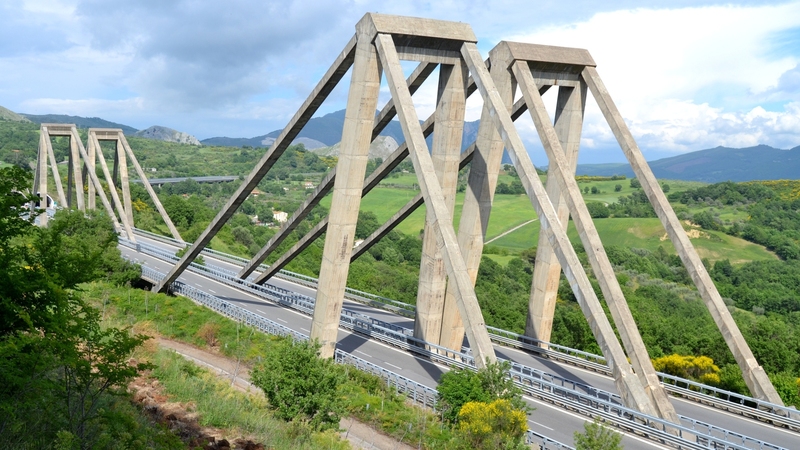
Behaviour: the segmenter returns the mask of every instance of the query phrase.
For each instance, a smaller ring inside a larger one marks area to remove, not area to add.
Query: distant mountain
[[[315,149],[331,147],[340,142],[344,122],[345,110],[340,110],[323,116],[310,119],[293,143],[303,143],[307,149]],[[235,146],[268,147],[280,135],[283,130],[279,129],[262,136],[247,138],[214,137],[200,141],[205,145],[228,146]],[[396,143],[403,143],[405,139],[399,121],[393,120],[381,131],[381,136],[392,137]],[[462,150],[474,141],[477,137],[478,121],[465,123]],[[431,141],[429,137],[428,141],[429,145]]]
[[[707,182],[712,183],[727,181],[735,182],[756,180],[792,179],[800,178],[800,146],[786,151],[763,145],[753,147],[738,149],[724,147],[702,150],[648,162],[657,178]],[[596,164],[592,165],[578,165],[578,174],[607,176],[616,175],[633,176],[633,172],[627,164]]]
[[[30,120],[23,116],[5,108],[0,105],[0,120],[3,120],[15,122],[30,122]]]
[[[42,115],[22,114],[21,115],[33,122],[38,124],[45,123],[51,123],[74,124],[79,128],[117,128],[122,129],[125,135],[132,135],[138,130],[129,126],[108,121],[97,117],[86,118],[86,117],[64,115],[52,114]]]
[[[368,156],[369,159],[373,159],[380,158],[384,160],[396,150],[398,146],[397,140],[390,136],[384,136],[380,135],[370,145]],[[340,143],[337,143],[332,146],[319,148],[311,151],[321,156],[338,156],[340,149]]]
[[[202,145],[200,141],[195,137],[187,133],[182,132],[169,128],[161,126],[152,126],[144,130],[138,131],[132,136],[163,141],[194,145]]]

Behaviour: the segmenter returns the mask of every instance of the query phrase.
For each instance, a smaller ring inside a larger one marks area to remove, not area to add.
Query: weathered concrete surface
[[[436,125],[432,144],[431,159],[444,196],[445,206],[452,218],[455,205],[466,98],[467,70],[463,63],[453,65],[441,65],[438,98],[435,115]],[[441,333],[444,298],[447,284],[446,273],[443,256],[437,249],[436,222],[432,212],[429,208],[426,212],[426,219],[423,237],[414,334],[416,338],[438,345]]]
[[[490,109],[490,116],[501,135],[522,183],[541,222],[541,232],[546,233],[550,244],[554,249],[567,278],[573,287],[576,298],[614,375],[615,383],[625,405],[648,414],[655,415],[656,411],[638,378],[634,374],[593,289],[561,224],[533,165],[515,128],[507,106],[493,85],[474,44],[465,43],[462,48],[462,52],[485,103]],[[563,152],[554,156],[561,159],[560,164],[565,167]]]
[[[320,270],[319,283],[310,334],[312,340],[316,339],[321,346],[320,357],[332,358],[335,350],[339,322],[349,268],[369,148],[372,138],[372,129],[380,86],[381,70],[376,51],[371,41],[372,36],[361,21],[357,27],[357,42],[342,136],[341,150],[336,171],[347,175],[335,177],[328,225]]]
[[[452,224],[452,217],[448,212],[443,193],[435,172],[410,94],[403,80],[399,59],[391,35],[379,34],[375,41],[387,78],[387,83],[395,101],[401,126],[408,144],[409,150],[426,204],[426,209],[434,213],[438,247],[443,255],[450,283],[455,286],[459,309],[476,363],[479,368],[497,360],[460,250]]]
[[[574,177],[574,167],[567,160],[554,127],[549,121],[549,117],[527,62],[517,61],[513,65],[513,71],[528,106],[528,110],[533,120],[550,162],[547,178],[555,178],[561,193],[565,194],[566,203],[602,292],[632,366],[659,417],[679,424],[679,419],[665,391],[660,383],[615,274]]]

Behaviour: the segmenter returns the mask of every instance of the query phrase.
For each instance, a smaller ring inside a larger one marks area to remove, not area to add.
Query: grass
[[[609,219],[595,219],[595,224],[604,245],[614,245],[655,250],[660,246],[673,255],[675,251],[670,241],[665,238],[666,233],[658,218],[613,218]],[[740,263],[750,261],[776,259],[775,255],[763,247],[735,237],[729,236],[719,232],[702,231],[696,237],[693,231],[691,241],[702,258],[707,258],[712,261],[728,259],[733,263]],[[513,251],[520,251],[534,246],[538,243],[539,222],[536,221],[495,241],[491,245]],[[568,234],[572,243],[579,243],[579,238],[573,222],[569,222]]]
[[[230,357],[241,357],[245,364],[251,365],[260,361],[280,338],[260,333],[251,328],[222,316],[183,297],[172,297],[131,288],[118,287],[105,283],[96,282],[82,285],[84,297],[102,312],[105,326],[131,326],[136,332],[162,336],[220,352]],[[151,351],[144,355],[158,366],[152,373],[163,384],[173,401],[194,403],[202,424],[239,431],[270,443],[271,448],[349,448],[329,433],[309,433],[297,424],[284,423],[272,416],[263,398],[249,396],[230,388],[229,383],[219,381],[212,375],[168,351]],[[446,448],[453,438],[451,430],[429,411],[410,405],[403,396],[397,395],[379,379],[351,367],[343,366],[349,381],[341,386],[342,397],[346,399],[346,409],[350,415],[402,441],[431,449]]]

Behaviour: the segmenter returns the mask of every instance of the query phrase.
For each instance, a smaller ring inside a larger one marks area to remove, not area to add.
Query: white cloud
[[[664,151],[683,152],[721,145],[740,147],[761,143],[785,148],[800,145],[800,129],[789,126],[798,122],[797,104],[786,104],[792,97],[773,95],[783,75],[793,70],[800,61],[800,48],[781,56],[774,51],[771,40],[778,32],[800,26],[800,2],[779,5],[747,7],[730,6],[672,9],[638,9],[596,14],[588,20],[570,25],[548,27],[509,38],[516,41],[584,48],[589,50],[608,89],[642,147]],[[591,101],[587,106],[585,142],[588,147],[601,148],[614,143],[611,137]],[[773,108],[780,111],[766,111],[762,104],[767,95],[772,95]]]

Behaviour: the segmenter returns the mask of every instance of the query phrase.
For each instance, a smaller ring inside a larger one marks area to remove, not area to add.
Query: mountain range
[[[787,150],[778,149],[764,145],[739,149],[724,147],[720,147],[692,152],[648,162],[656,177],[666,179],[675,179],[713,183],[725,181],[740,181],[786,179],[795,179],[800,177],[800,146]],[[633,171],[627,163],[619,164],[579,164],[577,170],[578,175],[592,175],[603,176],[620,175],[633,176]]]
[[[648,162],[657,178],[708,182],[783,179],[800,178],[800,146],[787,150],[778,149],[764,145],[739,149],[724,147],[719,147],[687,153]],[[0,106],[0,120],[27,121],[38,123],[75,123],[79,128],[97,127],[122,129],[125,134],[173,142],[187,143],[195,145],[269,147],[283,130],[275,130],[267,134],[250,138],[215,137],[199,141],[191,135],[164,127],[156,126],[140,131],[132,127],[95,117],[87,118],[78,116],[18,114]],[[346,111],[341,110],[310,119],[293,143],[303,143],[305,147],[324,155],[337,155]],[[384,138],[379,140],[371,151],[371,156],[382,156],[396,148],[396,143],[405,141],[399,122],[391,121],[381,133]],[[632,177],[633,172],[627,163],[614,164],[578,164],[577,174],[602,176],[621,175]],[[478,121],[465,122],[462,149],[476,140]],[[510,162],[505,155],[504,162]]]

